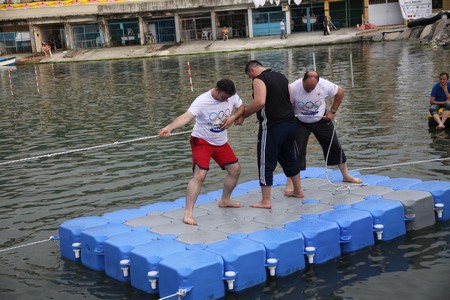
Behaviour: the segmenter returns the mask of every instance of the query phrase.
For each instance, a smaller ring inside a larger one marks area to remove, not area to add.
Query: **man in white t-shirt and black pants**
[[[240,175],[240,166],[237,158],[227,141],[227,129],[244,113],[244,107],[242,99],[236,93],[236,89],[233,81],[226,79],[222,79],[217,82],[215,87],[197,97],[190,106],[186,112],[158,132],[160,137],[168,137],[173,130],[182,127],[195,118],[195,123],[190,140],[192,154],[193,178],[189,181],[187,189],[185,210],[183,222],[190,225],[196,225],[197,223],[193,216],[193,209],[210,165],[210,159],[213,158],[220,167],[227,172],[224,182],[222,197],[218,204],[221,207],[234,207],[238,208],[244,205],[231,200],[231,194],[237,183]]]
[[[345,182],[356,183],[361,183],[361,179],[351,176],[348,170],[346,162],[347,160],[343,149],[334,130],[333,120],[342,101],[344,96],[344,92],[343,88],[325,79],[321,78],[316,71],[307,71],[302,78],[297,80],[290,84],[290,95],[296,116],[299,121],[299,127],[297,132],[296,141],[298,149],[298,159],[302,170],[306,170],[306,151],[309,136],[312,132],[319,142],[322,148],[324,156],[329,166],[337,165],[341,172]],[[326,97],[334,97],[330,109],[326,109]],[[290,183],[286,185],[286,192],[290,192],[292,185]],[[327,158],[327,154],[331,142],[331,148]]]

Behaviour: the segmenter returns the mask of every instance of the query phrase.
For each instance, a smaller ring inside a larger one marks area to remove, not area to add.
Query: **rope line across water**
[[[129,143],[138,142],[146,140],[155,138],[159,138],[159,135],[152,135],[154,136],[149,136],[137,138],[129,140],[122,141],[118,141],[111,143],[94,146],[83,148],[75,149],[64,151],[46,154],[37,156],[13,160],[2,162],[0,162],[0,166],[10,164],[29,161],[44,158],[54,157],[55,156],[67,154],[80,152],[93,150],[107,147],[116,146]],[[192,132],[192,130],[186,131],[175,133],[171,133],[171,136],[179,135]]]
[[[32,246],[33,245],[50,241],[55,240],[59,240],[59,237],[55,236],[50,236],[49,238],[44,240],[33,242],[26,244],[16,246],[8,248],[2,249],[0,249],[0,253],[8,251],[13,250],[24,247]]]

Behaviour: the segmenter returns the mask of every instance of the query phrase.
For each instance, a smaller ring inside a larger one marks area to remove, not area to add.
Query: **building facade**
[[[280,21],[284,18],[287,33],[322,30],[322,19],[328,15],[337,28],[353,27],[369,19],[367,7],[371,5],[369,1],[383,1],[393,3],[399,0],[271,0],[264,1],[252,0],[182,0],[175,1],[161,0],[68,0],[37,2],[30,0],[3,0],[10,3],[0,5],[0,53],[41,52],[43,43],[49,43],[54,50],[67,50],[81,48],[113,47],[132,45],[143,45],[155,43],[176,43],[195,40],[214,40],[222,38],[222,27],[227,26],[230,38],[250,37],[280,34]],[[388,18],[387,23],[403,22],[395,15]],[[265,1],[263,6],[258,4]]]

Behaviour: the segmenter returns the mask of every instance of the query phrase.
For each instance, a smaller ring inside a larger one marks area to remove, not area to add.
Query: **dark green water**
[[[429,94],[441,71],[450,71],[450,52],[409,44],[390,42],[252,52],[67,64],[29,66],[18,66],[10,73],[15,95],[11,94],[8,71],[0,70],[0,212],[0,250],[41,240],[57,234],[58,225],[67,220],[83,216],[99,215],[125,208],[134,208],[156,202],[173,200],[184,196],[187,183],[191,176],[189,133],[162,140],[154,137],[160,128],[185,111],[196,96],[213,87],[216,81],[224,77],[234,79],[241,97],[249,104],[251,97],[251,83],[243,71],[246,61],[256,58],[294,81],[315,64],[322,76],[344,87],[346,96],[337,116],[336,127],[349,161],[349,167],[362,173],[433,180],[450,180],[450,131],[437,132],[428,128],[427,119]],[[410,232],[404,237],[363,250],[286,277],[269,280],[265,286],[258,286],[239,294],[228,294],[226,299],[379,299],[383,297],[402,299],[446,299],[450,292],[448,276],[450,269],[450,223],[446,222],[417,232]],[[158,299],[106,276],[60,258],[58,243],[52,241],[0,252],[0,298],[5,299]],[[256,160],[256,122],[248,121],[244,126],[232,128],[229,133],[230,142],[239,158],[242,168],[241,182],[257,179]],[[220,189],[224,173],[213,164],[202,193]],[[311,141],[308,150],[308,166],[324,167],[321,150],[316,141]],[[89,150],[6,164],[5,162],[52,153],[85,148]],[[142,141],[95,148],[91,147],[136,139],[141,137],[150,137]],[[187,61],[191,64],[194,92],[190,92]],[[190,126],[178,131],[189,131]]]

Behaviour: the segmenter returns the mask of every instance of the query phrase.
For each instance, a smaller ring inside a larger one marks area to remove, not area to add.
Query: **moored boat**
[[[14,56],[12,57],[0,58],[0,65],[1,67],[8,66],[13,66],[15,63],[16,57]]]
[[[445,11],[442,11],[438,13],[427,17],[424,17],[416,19],[409,21],[407,27],[410,28],[432,24],[441,19],[444,14],[448,15],[446,16],[448,17],[450,13]]]
[[[436,126],[438,125],[436,121],[435,121],[430,113],[428,115],[428,123],[430,127],[432,126]],[[446,127],[450,128],[450,118],[448,118],[444,124]],[[439,111],[439,116],[442,117],[443,108],[440,108]]]

